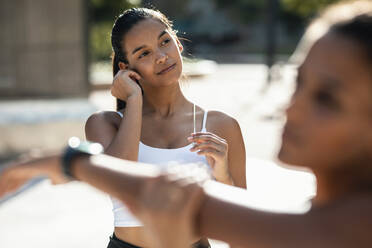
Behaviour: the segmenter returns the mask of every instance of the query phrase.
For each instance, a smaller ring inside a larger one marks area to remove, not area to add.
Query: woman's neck
[[[321,171],[323,172],[314,172],[316,176],[317,180],[317,193],[312,202],[314,207],[320,207],[331,203],[349,195],[358,193],[366,190],[365,184],[358,178],[353,176],[348,173],[343,173],[327,172]]]
[[[166,87],[156,87],[148,88],[143,91],[145,91],[143,103],[143,114],[150,114],[157,115],[161,117],[167,117],[172,115],[176,112],[183,108],[187,105],[188,101],[184,96],[181,90],[179,83],[176,83]]]

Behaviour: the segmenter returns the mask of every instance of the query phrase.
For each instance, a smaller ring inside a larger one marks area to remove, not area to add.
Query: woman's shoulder
[[[112,125],[117,126],[120,124],[121,120],[121,116],[115,111],[101,111],[94,113],[87,119],[86,124],[87,125],[95,125],[93,126],[100,125]]]
[[[218,134],[222,136],[227,136],[232,132],[240,131],[240,127],[238,121],[233,117],[223,112],[214,110],[210,110],[212,111],[208,111],[207,121],[206,125],[207,131],[212,132]]]

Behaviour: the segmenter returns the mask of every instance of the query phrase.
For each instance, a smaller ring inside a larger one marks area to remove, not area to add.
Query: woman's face
[[[153,19],[146,19],[136,24],[125,36],[123,40],[129,65],[129,68],[138,72],[142,78],[140,82],[143,87],[152,86],[152,87],[165,86],[172,84],[178,81],[182,73],[182,60],[181,58],[182,46],[178,40],[165,25],[158,21]]]
[[[282,144],[278,158],[285,163],[307,167],[315,171],[326,170],[349,170],[351,165],[364,164],[370,161],[370,156],[372,149],[372,110],[371,106],[372,78],[371,68],[364,58],[363,52],[354,41],[340,35],[329,33],[322,38],[313,46],[304,62],[298,70],[297,88],[292,98],[291,104],[287,110],[287,120],[282,137]]]

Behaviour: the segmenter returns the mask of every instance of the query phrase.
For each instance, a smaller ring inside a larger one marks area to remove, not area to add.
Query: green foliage
[[[90,55],[93,62],[109,59],[112,51],[110,37],[111,31],[115,18],[126,9],[137,6],[142,2],[138,0],[90,0],[90,35],[89,39],[90,45]]]
[[[90,39],[91,59],[94,61],[108,60],[109,59],[112,52],[110,36],[111,31],[112,27],[112,23],[110,22],[102,22],[94,24],[91,28],[90,33]]]
[[[306,18],[312,16],[317,13],[328,5],[337,2],[341,1],[339,0],[281,0],[281,3],[284,10],[299,16],[299,17]]]
[[[137,2],[140,3],[140,1],[128,0],[90,0],[91,10],[91,16],[93,23],[102,22],[113,20],[119,14],[124,10],[133,7],[138,6],[138,4],[134,4]]]
[[[218,7],[221,8],[227,9],[232,13],[234,17],[239,19],[239,21],[244,22],[250,22],[255,20],[259,18],[264,14],[263,11],[265,8],[267,4],[267,0],[228,0],[230,1],[222,0],[215,0]]]
[[[222,0],[214,0],[219,8],[227,9],[231,11],[235,17],[238,17],[239,21],[244,22],[250,22],[264,17],[267,6],[268,0],[228,0],[230,1]],[[280,4],[280,10],[282,19],[288,16],[291,18],[296,16],[301,19],[305,20],[312,16],[320,10],[330,4],[341,1],[339,0],[278,0]]]

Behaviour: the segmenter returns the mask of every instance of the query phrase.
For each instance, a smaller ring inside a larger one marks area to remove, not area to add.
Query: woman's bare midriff
[[[137,246],[144,247],[150,247],[150,244],[147,243],[145,239],[144,228],[142,227],[115,227],[115,233],[116,237],[126,242]]]
[[[131,244],[141,247],[152,247],[151,243],[146,242],[145,236],[144,229],[143,227],[115,227],[115,234],[117,238]],[[192,243],[194,243],[200,240],[200,238],[195,237]]]

